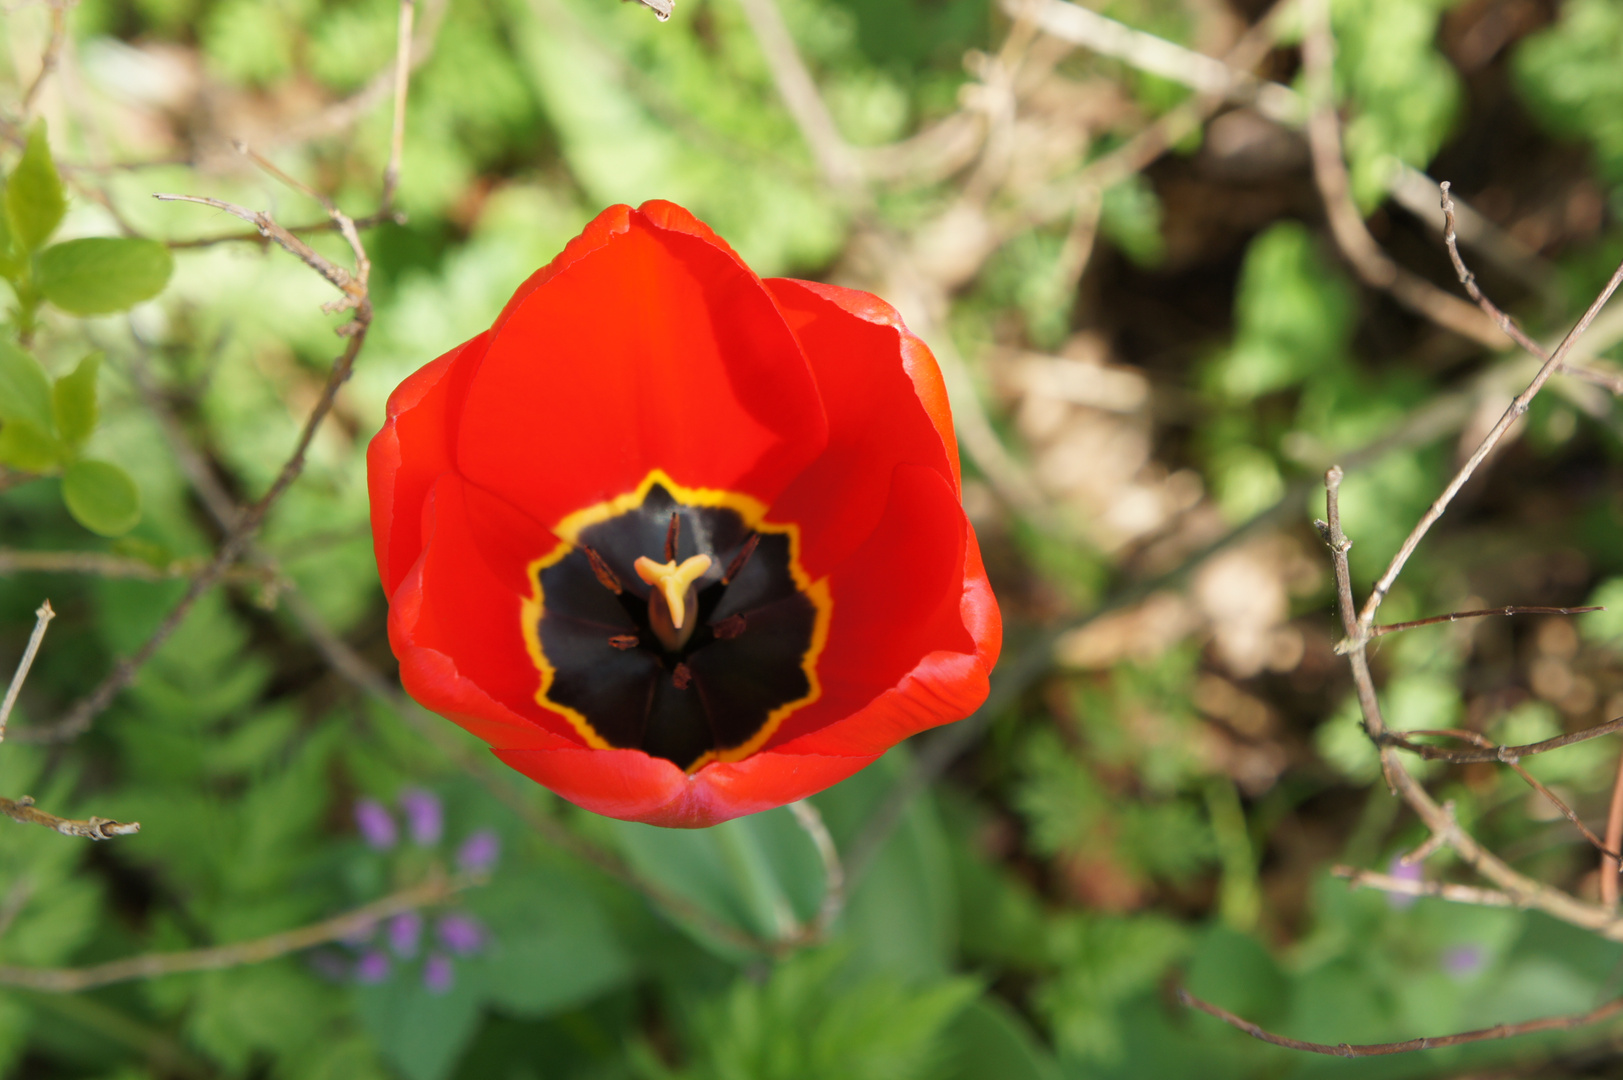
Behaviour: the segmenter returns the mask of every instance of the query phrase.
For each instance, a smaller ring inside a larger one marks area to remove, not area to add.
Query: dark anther
[[[680,526],[680,518],[678,513],[673,512],[668,526],[664,544],[664,560],[668,563],[676,561],[676,555]]]
[[[616,595],[623,593],[623,586],[612,570],[597,552],[592,547],[585,547],[584,550],[590,562],[595,575],[598,581]]]
[[[748,561],[755,550],[759,540],[759,533],[752,533],[739,552],[731,562],[722,578],[722,585],[730,584]]]
[[[746,625],[743,615],[736,613],[712,625],[713,633],[718,640],[727,640],[738,637],[744,632]]]
[[[675,688],[681,690],[687,689],[691,682],[692,674],[691,669],[684,663],[678,663],[675,667],[672,674],[672,681]]]
[[[609,638],[609,644],[615,648],[623,651],[633,649],[640,643],[640,639],[637,635],[623,634],[613,636]]]

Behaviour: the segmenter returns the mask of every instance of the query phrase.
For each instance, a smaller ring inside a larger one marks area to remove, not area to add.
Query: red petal
[[[829,423],[828,447],[772,505],[771,520],[799,523],[802,538],[801,563],[811,577],[819,578],[844,561],[867,538],[883,516],[895,466],[906,463],[935,469],[958,490],[958,463],[946,394],[936,362],[923,342],[906,330],[893,308],[866,292],[786,279],[765,282],[799,338],[813,370]]]
[[[459,373],[478,366],[488,339],[488,332],[463,343],[412,374],[396,388],[388,400],[385,424],[368,446],[367,459],[370,508],[376,558],[386,596],[392,594],[422,550],[422,505],[435,479],[452,468],[447,426],[458,396],[453,389],[462,381],[450,377],[455,368]]]
[[[652,215],[632,211],[623,230],[600,229],[592,248],[562,267],[511,305],[496,328],[485,360],[471,380],[456,441],[456,459],[464,475],[550,527],[567,514],[633,489],[652,469],[661,468],[679,484],[743,492],[769,504],[823,447],[827,427],[811,374],[794,336],[757,278],[728,250],[668,207],[651,206]]]
[[[822,693],[816,702],[789,716],[767,747],[787,753],[875,755],[917,731],[966,717],[986,698],[989,674],[1001,645],[1001,619],[984,571],[975,537],[948,482],[936,471],[905,464],[897,468],[883,519],[867,540],[829,579],[832,613],[827,641],[817,667]]]
[[[699,828],[787,804],[827,788],[869,764],[875,757],[792,755],[763,752],[739,762],[711,764],[690,777],[668,761],[634,750],[544,749],[503,749],[494,751],[501,760],[579,806],[610,817],[668,827]]]
[[[503,514],[495,500],[469,488],[453,473],[446,473],[435,483],[425,503],[423,521],[426,548],[390,601],[390,641],[401,666],[401,680],[412,697],[429,709],[441,713],[495,746],[532,746],[579,745],[568,720],[535,702],[541,679],[524,640],[521,605],[530,592],[522,574],[513,574],[511,563],[493,568],[474,528],[497,520],[517,534],[510,547],[545,553],[556,542],[510,509]]]

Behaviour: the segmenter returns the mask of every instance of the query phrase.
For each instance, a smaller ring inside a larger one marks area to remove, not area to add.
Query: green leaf
[[[140,495],[135,483],[123,469],[111,463],[91,460],[79,460],[69,466],[62,477],[62,496],[69,510],[80,523],[92,531],[105,536],[121,535],[134,527],[140,519]]]
[[[59,466],[66,455],[66,448],[53,436],[43,431],[31,421],[20,418],[6,421],[0,427],[0,463],[27,472],[49,472]]]
[[[63,310],[79,315],[99,315],[121,311],[157,295],[165,287],[173,268],[173,258],[166,245],[146,239],[97,237],[73,240],[51,246],[38,255],[35,268],[38,287],[45,298]]]
[[[34,356],[0,338],[0,421],[24,420],[30,422],[40,431],[48,435],[54,432],[50,381],[43,367]]]
[[[52,391],[52,402],[57,431],[65,443],[75,450],[85,442],[93,431],[98,417],[97,392],[97,378],[102,357],[100,353],[92,353],[84,357],[73,372],[57,380]]]
[[[483,988],[477,964],[457,963],[451,988],[440,995],[427,990],[415,966],[397,965],[388,979],[378,984],[356,987],[356,1010],[362,1025],[382,1052],[408,1080],[441,1080],[448,1076],[479,1026]]]
[[[943,1056],[943,1080],[1059,1080],[1060,1073],[1051,1053],[1043,1048],[1019,1014],[997,997],[984,996],[974,1002],[954,1019],[945,1039],[948,1050]]]
[[[66,193],[49,151],[44,123],[40,120],[30,131],[24,153],[8,181],[5,194],[6,212],[13,234],[26,250],[40,249],[59,225],[66,209]]]

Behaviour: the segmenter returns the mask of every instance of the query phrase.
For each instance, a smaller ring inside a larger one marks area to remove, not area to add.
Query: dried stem
[[[1343,865],[1332,867],[1331,874],[1346,879],[1350,888],[1368,888],[1391,894],[1436,898],[1458,903],[1487,907],[1521,907],[1515,898],[1502,891],[1454,883],[1414,880]]]
[[[1475,610],[1450,613],[1406,622],[1372,626],[1367,637],[1374,638],[1406,630],[1443,623],[1450,623],[1463,619],[1500,615],[1507,616],[1525,614],[1572,615],[1604,610],[1601,606],[1565,607],[1527,606],[1508,606],[1500,608]]]
[[[404,139],[407,96],[412,65],[412,34],[415,15],[415,0],[401,0],[397,34],[397,51],[394,76],[393,110],[389,159],[384,172],[379,213],[388,213],[392,208],[399,180]]]
[[[25,93],[20,106],[21,122],[25,127],[33,116],[41,93],[49,77],[58,67],[67,36],[66,27],[67,10],[76,4],[78,0],[54,0],[49,4],[51,22],[50,33],[42,58],[40,70]]]
[[[817,944],[824,939],[843,910],[846,899],[845,870],[835,843],[818,809],[808,800],[801,800],[788,805],[791,811],[816,848],[824,870],[824,894],[818,911],[812,920],[802,926],[792,939],[796,945]]]
[[[14,675],[0,704],[0,741],[4,740],[6,726],[21,689],[37,654],[49,623],[56,615],[47,598],[36,611],[36,622]]]
[[[1325,1044],[1299,1040],[1276,1034],[1179,988],[1178,998],[1184,1005],[1200,1010],[1261,1041],[1293,1050],[1347,1058],[1382,1056],[1477,1042],[1502,1039],[1539,1032],[1568,1030],[1601,1022],[1623,1012],[1623,999],[1615,1000],[1583,1014],[1539,1019],[1515,1024],[1502,1024],[1489,1028],[1442,1036],[1425,1037],[1390,1043],[1370,1044]]]
[[[16,800],[0,797],[0,812],[20,823],[42,825],[66,836],[83,837],[98,841],[138,833],[141,827],[139,822],[122,823],[115,820],[94,816],[85,820],[67,819],[36,808],[32,797],[24,796]]]
[[[49,969],[0,965],[0,985],[16,986],[46,993],[74,993],[118,983],[200,971],[216,970],[266,962],[305,949],[367,933],[384,920],[402,912],[445,903],[458,893],[485,882],[482,875],[460,874],[448,877],[438,872],[421,883],[335,917],[314,924],[249,941],[208,948],[166,953],[152,953],[86,967]]]
[[[1610,852],[1623,851],[1623,753],[1620,753],[1618,766],[1610,801],[1604,847]],[[1609,853],[1604,855],[1601,862],[1600,885],[1601,900],[1604,905],[1616,907],[1619,897],[1619,874],[1623,872],[1623,862]]]
[[[105,552],[81,551],[44,551],[0,549],[0,575],[19,573],[78,573],[110,578],[162,581],[190,577],[208,565],[205,559],[187,558],[156,564],[137,558]],[[227,569],[223,580],[273,585],[278,575],[267,569],[239,565]]]
[[[1383,252],[1369,231],[1354,200],[1342,152],[1340,122],[1335,110],[1332,79],[1334,44],[1329,22],[1328,0],[1303,0],[1302,9],[1305,26],[1302,57],[1312,109],[1307,126],[1315,176],[1336,243],[1358,274],[1368,285],[1389,292],[1402,304],[1435,323],[1493,349],[1504,349],[1510,343],[1495,325],[1472,306],[1401,267]]]
[[[1613,733],[1623,728],[1623,717],[1590,728],[1529,744],[1510,746],[1495,745],[1475,732],[1453,729],[1423,729],[1400,732],[1385,732],[1377,740],[1378,745],[1407,751],[1425,759],[1459,763],[1475,763],[1494,762],[1513,764],[1519,760]],[[1414,743],[1408,738],[1415,735],[1433,735],[1473,741],[1478,749],[1457,749]]]

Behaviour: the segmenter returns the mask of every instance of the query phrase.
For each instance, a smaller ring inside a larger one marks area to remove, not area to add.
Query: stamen
[[[752,533],[739,552],[730,563],[722,578],[722,585],[728,585],[739,574],[757,547],[760,538],[759,533]]]
[[[691,682],[692,674],[691,669],[684,663],[678,663],[673,670],[672,681],[675,688],[681,690],[687,689]]]
[[[597,552],[592,547],[583,547],[597,580],[614,594],[619,595],[623,592],[623,586],[617,576]]]
[[[623,651],[635,648],[640,642],[640,638],[636,635],[617,635],[609,637],[609,644],[615,648]]]
[[[672,559],[662,565],[645,556],[636,559],[635,568],[642,580],[651,585],[662,595],[669,611],[672,627],[678,631],[682,630],[686,621],[686,596],[693,584],[710,568],[712,561],[709,555],[700,553],[678,564]]]
[[[712,629],[716,638],[720,640],[728,640],[740,636],[746,628],[745,617],[741,614],[734,614],[712,625]]]
[[[668,527],[664,545],[664,558],[666,562],[674,562],[676,558],[677,544],[680,527],[680,515],[673,511]]]

